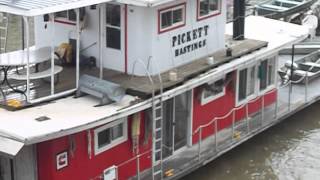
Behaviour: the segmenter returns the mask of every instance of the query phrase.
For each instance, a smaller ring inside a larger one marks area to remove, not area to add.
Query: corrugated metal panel
[[[107,2],[112,1],[110,0],[0,0],[0,11],[3,12],[19,15],[30,16],[34,16],[46,14],[56,12],[83,7]]]
[[[51,13],[88,6],[92,5],[99,4],[111,1],[116,2],[139,6],[147,6],[149,7],[156,6],[173,1],[175,0],[0,0],[0,12],[4,12],[12,14],[27,16],[34,16],[46,14]]]
[[[0,0],[0,4],[16,8],[24,9],[25,10],[29,10],[43,8],[55,6],[60,5],[66,5],[74,3],[75,2],[82,1],[84,0]]]

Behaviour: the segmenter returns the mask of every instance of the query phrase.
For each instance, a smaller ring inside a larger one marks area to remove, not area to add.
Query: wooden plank
[[[233,42],[235,44],[231,46],[232,52],[232,56],[228,57],[226,55],[226,50],[224,49],[217,52],[208,56],[214,56],[215,63],[209,66],[206,58],[202,58],[194,61],[190,63],[177,67],[176,69],[178,76],[178,81],[169,81],[169,75],[170,71],[165,72],[161,74],[163,82],[163,88],[166,90],[171,89],[176,86],[183,83],[183,82],[209,70],[240,57],[267,46],[267,42],[248,39],[241,41],[234,41],[229,38],[228,40]],[[140,77],[127,75],[123,74],[119,74],[118,76],[109,78],[107,79],[119,84],[127,89],[127,93],[144,98],[150,97],[152,95],[153,87],[149,81],[147,77]],[[160,88],[160,84],[157,76],[152,77],[155,84],[155,93],[159,92]]]

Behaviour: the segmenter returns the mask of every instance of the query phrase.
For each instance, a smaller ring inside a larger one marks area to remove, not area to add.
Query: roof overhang
[[[24,145],[24,143],[19,141],[4,137],[0,136],[0,154],[7,157],[12,158],[16,156],[23,147]]]
[[[112,1],[110,0],[48,0],[50,1],[40,0],[0,0],[0,11],[6,13],[24,16],[36,16],[57,12],[62,11],[79,8],[108,2]]]
[[[6,13],[24,16],[29,16],[29,17],[42,15],[57,12],[89,6],[109,2],[117,2],[132,5],[139,6],[152,7],[157,6],[174,1],[175,0],[46,0],[48,1],[42,0],[0,0],[0,12],[4,12]]]

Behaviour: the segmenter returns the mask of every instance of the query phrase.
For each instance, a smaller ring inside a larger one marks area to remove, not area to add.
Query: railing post
[[[218,138],[217,140],[218,136],[218,126],[217,128],[218,123],[216,122],[219,120],[215,120],[215,149],[217,153],[218,147]]]
[[[138,154],[136,158],[137,162],[137,179],[140,180],[140,154]]]
[[[55,34],[55,27],[54,14],[50,13],[52,14],[49,15],[51,19],[52,30],[51,34],[52,32],[51,43],[51,60],[50,58],[51,62],[51,78],[50,76],[51,80],[51,95],[54,95],[55,91],[55,76],[54,72],[55,68],[54,70],[55,64],[54,60],[55,58],[55,53],[54,55],[55,51],[54,47],[55,37],[56,39]]]
[[[200,163],[201,157],[201,149],[202,135],[202,127],[201,127],[199,132],[199,136],[198,151],[198,160]]]
[[[264,108],[265,104],[265,101],[264,103],[265,99],[265,95],[262,95],[261,102],[261,126],[263,126],[263,123],[265,119],[264,118],[264,112],[265,108],[264,110],[265,106]]]
[[[279,92],[278,94],[279,91],[276,91],[276,97],[275,106],[274,119],[276,120],[277,119],[278,109],[278,103],[279,97],[278,96]]]
[[[290,82],[289,87],[288,100],[288,110],[290,113],[291,109],[291,101],[292,87],[292,82],[290,79],[289,84]]]
[[[29,30],[30,30],[29,27],[28,17],[27,16],[23,16],[24,23],[26,28],[25,31],[26,29],[26,41],[27,45],[26,49],[27,61],[27,69],[26,73],[27,77],[26,86],[27,90],[26,88],[26,98],[27,102],[30,102],[30,82],[31,84],[30,79],[30,39],[29,35],[30,37]],[[23,52],[25,53],[24,49]]]
[[[246,105],[246,116],[247,130],[248,135],[250,132],[250,128],[249,125],[250,127],[249,122],[249,109],[248,111],[249,106],[248,108],[249,104],[248,102]]]
[[[233,110],[232,117],[232,141],[234,141],[234,137],[235,123],[235,110]]]
[[[307,103],[308,99],[308,76],[306,71],[305,85],[305,103]]]

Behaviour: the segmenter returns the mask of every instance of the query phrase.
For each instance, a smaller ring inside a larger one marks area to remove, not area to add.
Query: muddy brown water
[[[279,124],[269,129],[230,151],[212,162],[183,178],[187,180],[199,179],[204,180],[218,180],[222,179],[231,180],[248,180],[252,179],[257,180],[271,179],[288,180],[315,180],[320,179],[320,101],[286,119]]]

